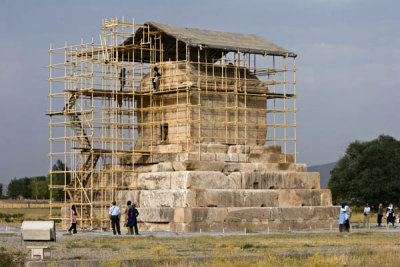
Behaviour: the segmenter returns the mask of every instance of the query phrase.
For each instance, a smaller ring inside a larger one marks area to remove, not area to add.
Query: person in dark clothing
[[[127,233],[128,235],[132,234],[131,229],[127,224],[129,220],[129,214],[130,216],[129,212],[131,208],[131,203],[133,203],[129,200],[127,203],[127,207],[126,207],[124,212],[125,216],[125,221],[124,226],[127,227],[128,233]]]
[[[153,84],[153,91],[156,91],[157,89],[157,84],[158,80],[161,75],[158,71],[158,68],[156,67],[154,67],[153,76],[152,82]]]
[[[348,202],[346,201],[344,201],[343,204],[345,207],[344,206],[345,212],[345,216],[344,231],[346,232],[350,232],[350,226],[351,210],[349,206],[348,207]]]
[[[126,83],[126,78],[125,80],[126,74],[126,69],[124,68],[122,68],[119,75],[120,87],[120,91],[123,91],[124,87]]]
[[[138,210],[136,208],[135,204],[132,204],[130,208],[129,207],[128,216],[128,220],[126,225],[130,228],[130,233],[133,234],[133,228],[135,228],[135,234],[138,235],[139,235],[137,224],[137,218],[139,214]]]
[[[395,221],[395,217],[394,213],[395,214],[393,206],[393,204],[390,204],[388,208],[387,206],[386,212],[387,224],[387,228],[389,225],[389,223],[392,223],[392,226],[395,227],[394,223]]]
[[[77,232],[76,228],[77,220],[76,216],[77,214],[76,210],[75,205],[72,205],[70,212],[71,227],[69,228],[68,232],[70,235],[72,230],[73,230],[73,234],[76,234]]]
[[[115,201],[113,201],[112,205],[114,206],[110,207],[109,214],[111,221],[113,232],[113,233],[115,236],[117,231],[119,236],[120,234],[121,236],[120,227],[120,208],[117,206]]]
[[[119,75],[120,87],[120,91],[121,93],[124,89],[124,87],[126,83],[126,69],[124,68],[122,68]],[[122,100],[122,95],[121,95],[117,97],[118,99],[118,104],[120,108],[122,106],[123,98]]]
[[[383,210],[382,203],[380,203],[378,207],[377,220],[377,227],[380,227],[381,226],[383,214]]]

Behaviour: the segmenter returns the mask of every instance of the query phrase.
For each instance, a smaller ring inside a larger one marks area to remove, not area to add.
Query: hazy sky
[[[45,175],[49,168],[48,119],[45,115],[48,104],[48,70],[44,67],[49,64],[48,48],[50,43],[55,47],[62,47],[66,39],[71,43],[79,43],[82,36],[88,41],[92,36],[97,37],[101,31],[101,18],[123,17],[130,20],[134,15],[137,23],[152,21],[183,26],[242,33],[253,33],[298,54],[297,62],[298,128],[298,161],[312,165],[336,161],[341,157],[349,142],[356,140],[371,140],[381,134],[388,134],[400,140],[400,5],[400,1],[333,0],[287,1],[263,1],[259,0],[223,1],[214,0],[206,1],[171,0],[160,1],[31,1],[1,0],[0,8],[0,182],[7,182],[14,177]]]

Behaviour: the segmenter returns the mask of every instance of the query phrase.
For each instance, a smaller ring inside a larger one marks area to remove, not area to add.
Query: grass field
[[[359,232],[357,233],[311,233],[297,234],[293,233],[281,234],[230,236],[211,236],[166,238],[154,237],[121,237],[117,238],[103,237],[90,238],[86,237],[68,237],[60,242],[70,253],[74,250],[88,249],[95,252],[98,258],[101,251],[106,251],[101,255],[114,255],[102,262],[104,266],[117,266],[125,259],[150,259],[152,264],[156,263],[160,266],[185,266],[189,265],[196,266],[262,266],[398,266],[400,259],[400,232]],[[89,253],[85,253],[85,257],[90,257]]]
[[[52,259],[54,263],[58,260],[100,260],[100,266],[131,266],[126,263],[127,259],[133,261],[140,266],[246,266],[297,266],[301,267],[346,266],[399,266],[400,258],[400,232],[396,229],[388,231],[383,227],[372,231],[359,230],[349,233],[328,232],[322,233],[287,233],[210,236],[206,234],[194,237],[180,236],[167,237],[153,236],[113,236],[109,233],[87,235],[79,233],[75,235],[66,235],[55,242],[43,244],[50,246],[52,250]],[[0,234],[0,239],[7,240],[8,248],[0,246],[0,253],[20,257],[24,252],[27,258],[30,254],[21,244],[18,235],[6,235]]]
[[[24,220],[48,220],[49,214],[49,209],[47,208],[1,208],[0,211],[0,223],[8,222],[9,223],[19,223],[23,221]]]

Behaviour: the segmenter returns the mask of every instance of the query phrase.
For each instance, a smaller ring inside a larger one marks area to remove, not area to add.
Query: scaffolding
[[[118,190],[137,190],[132,180],[135,174],[141,172],[143,166],[165,161],[191,159],[208,160],[202,148],[202,144],[213,143],[243,146],[262,145],[281,146],[287,162],[296,162],[296,107],[295,54],[285,50],[273,51],[199,45],[172,36],[156,23],[135,24],[135,20],[129,23],[117,19],[103,20],[99,44],[93,40],[75,45],[65,43],[64,47],[54,48],[50,45],[49,83],[50,87],[50,105],[48,110],[50,133],[50,219],[68,220],[68,207],[76,205],[80,228],[89,229],[109,228],[108,209]],[[248,155],[238,154],[231,161],[248,162]],[[58,159],[63,162],[62,168],[53,168]],[[54,209],[65,208],[60,216]],[[159,77],[154,67],[158,68]]]

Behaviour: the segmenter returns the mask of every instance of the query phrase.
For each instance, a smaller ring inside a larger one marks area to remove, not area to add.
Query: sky
[[[49,46],[62,47],[67,39],[69,43],[80,43],[81,36],[87,41],[101,33],[101,22],[103,18],[123,18],[130,21],[133,16],[138,24],[151,21],[182,26],[241,33],[252,33],[298,54],[296,62],[297,98],[297,139],[298,161],[310,166],[337,161],[342,156],[349,143],[355,140],[368,141],[384,134],[400,139],[400,15],[400,1],[340,0],[267,1],[257,0],[214,0],[192,1],[185,0],[151,1],[32,1],[2,0],[0,6],[0,183],[7,183],[15,177],[46,175],[49,168],[49,134],[48,119],[45,114],[49,104],[48,98],[49,88],[48,82]]]

